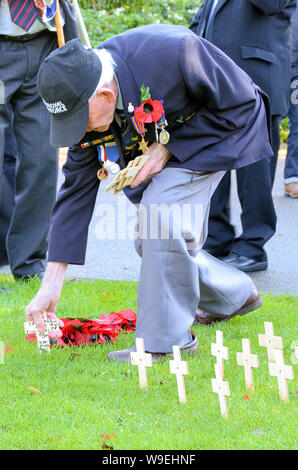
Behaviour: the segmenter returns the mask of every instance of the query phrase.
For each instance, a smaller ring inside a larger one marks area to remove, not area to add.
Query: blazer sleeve
[[[256,88],[247,74],[222,52],[214,46],[203,39],[191,34],[181,40],[180,55],[180,68],[189,101],[197,103],[198,109],[197,113],[181,127],[172,133],[167,148],[179,161],[183,162],[202,152],[205,148],[215,145],[232,136],[245,127],[254,115],[256,103],[259,99]],[[184,145],[187,140],[189,145]]]
[[[94,208],[99,185],[97,174],[99,167],[97,156],[97,149],[93,147],[82,149],[79,144],[69,149],[66,162],[63,168],[63,172],[65,180],[58,194],[58,197],[52,214],[48,258],[48,261],[62,262],[72,264],[84,264],[87,242],[89,224],[93,213]]]
[[[266,15],[275,15],[279,14],[287,7],[291,4],[293,4],[293,0],[248,0],[249,2],[250,3],[259,9]]]

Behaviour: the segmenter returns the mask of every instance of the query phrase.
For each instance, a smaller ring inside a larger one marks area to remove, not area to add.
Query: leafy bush
[[[127,0],[123,2],[116,0],[105,1],[97,0],[80,0],[79,2],[91,43],[94,46],[106,39],[122,32],[128,29],[147,24],[157,23],[178,24],[189,26],[199,7],[203,0]]]

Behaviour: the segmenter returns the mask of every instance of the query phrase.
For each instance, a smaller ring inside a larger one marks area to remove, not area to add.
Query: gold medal
[[[142,136],[142,140],[143,141],[139,142],[139,148],[144,154],[148,149],[148,142],[145,141],[144,136],[143,134]]]

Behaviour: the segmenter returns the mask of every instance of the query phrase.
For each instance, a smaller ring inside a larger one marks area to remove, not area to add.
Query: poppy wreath
[[[87,318],[61,318],[64,324],[63,328],[61,328],[62,335],[59,339],[49,338],[51,346],[57,345],[63,347],[69,346],[98,344],[115,341],[118,337],[120,332],[128,332],[136,329],[136,321],[137,315],[131,308],[117,312],[112,312],[108,315],[104,314],[97,319]],[[26,339],[33,342],[36,342],[36,334],[27,334]]]

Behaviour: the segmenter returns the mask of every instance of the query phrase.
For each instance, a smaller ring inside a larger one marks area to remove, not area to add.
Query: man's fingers
[[[47,310],[47,319],[52,320],[57,320],[59,324],[59,327],[62,328],[64,327],[64,322],[56,316],[56,315],[53,311],[49,312]]]
[[[46,330],[44,320],[42,314],[39,312],[34,313],[34,311],[32,314],[33,320],[37,328],[40,333],[45,333]]]
[[[130,184],[131,188],[135,188],[136,187],[141,183],[148,179],[149,179],[153,176],[152,173],[152,164],[149,159],[145,164],[141,170]]]

